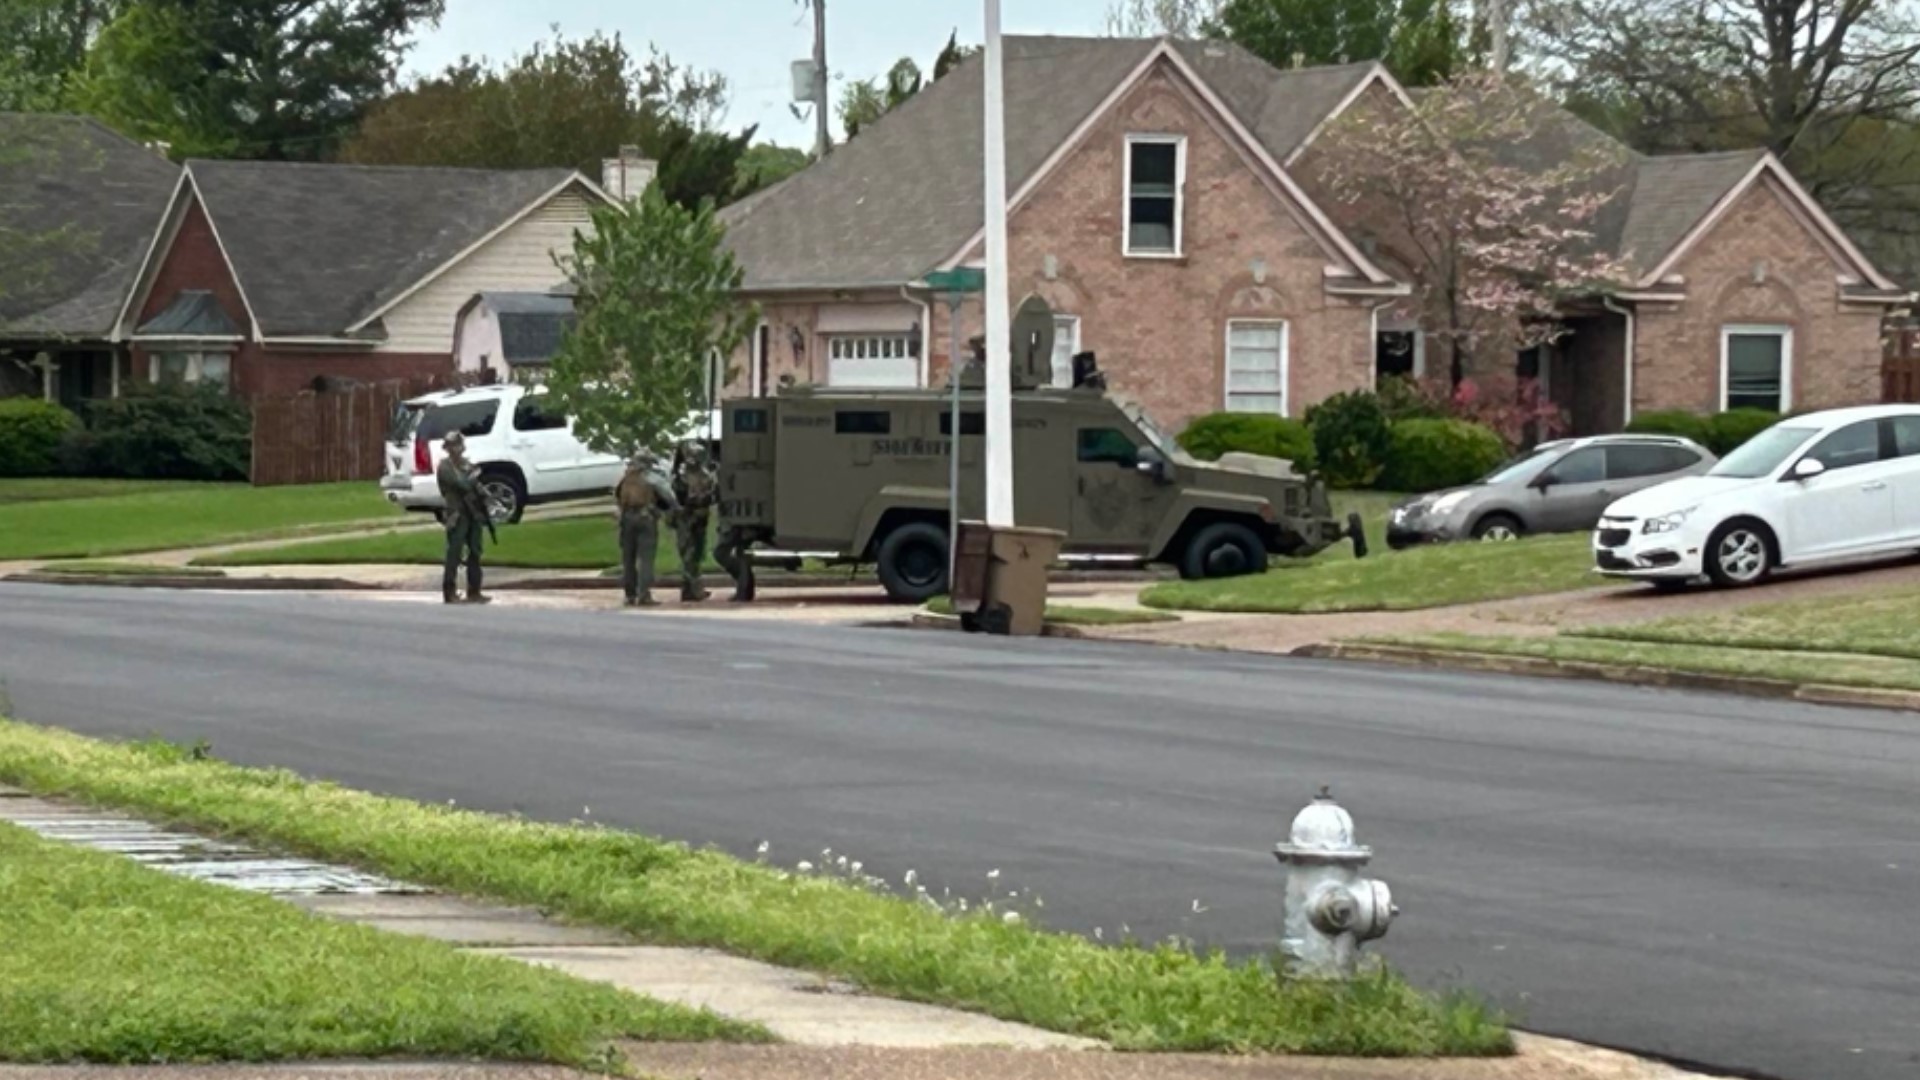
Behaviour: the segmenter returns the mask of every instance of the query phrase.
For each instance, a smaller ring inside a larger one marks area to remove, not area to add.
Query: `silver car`
[[[1609,435],[1546,442],[1473,484],[1418,496],[1397,505],[1391,512],[1386,535],[1390,547],[1400,549],[1419,544],[1463,539],[1508,540],[1530,534],[1592,530],[1607,507],[1617,499],[1676,478],[1706,473],[1718,460],[1707,449],[1686,438],[1650,435]]]

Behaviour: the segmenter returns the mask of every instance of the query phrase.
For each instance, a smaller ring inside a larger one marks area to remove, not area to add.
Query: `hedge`
[[[1444,419],[1407,419],[1391,424],[1391,444],[1377,485],[1385,489],[1409,492],[1426,492],[1472,483],[1496,469],[1507,456],[1504,443],[1492,429],[1465,421]]]
[[[59,462],[62,444],[79,425],[78,417],[60,405],[34,398],[0,398],[0,476],[39,476],[54,473]]]
[[[1308,409],[1305,418],[1312,431],[1319,471],[1330,488],[1357,489],[1374,485],[1380,475],[1392,443],[1390,425],[1378,396],[1365,390],[1334,395]]]
[[[1178,438],[1179,445],[1196,459],[1212,462],[1227,453],[1237,452],[1261,455],[1291,461],[1302,472],[1309,471],[1315,463],[1315,450],[1312,434],[1304,423],[1276,415],[1220,412],[1202,416],[1191,423]]]
[[[1660,410],[1637,415],[1626,427],[1629,432],[1645,434],[1663,434],[1688,438],[1708,448],[1717,456],[1726,455],[1781,419],[1780,414],[1763,409],[1741,408],[1704,416],[1682,410]]]
[[[87,406],[87,430],[73,433],[63,450],[68,469],[90,475],[140,479],[173,479],[219,481],[248,479],[251,454],[251,414],[246,403],[215,387],[182,386],[135,390],[120,398],[97,400]]]
[[[1709,445],[1709,422],[1707,418],[1684,410],[1658,410],[1638,414],[1628,423],[1625,430],[1629,433],[1667,435],[1687,438],[1703,446]]]

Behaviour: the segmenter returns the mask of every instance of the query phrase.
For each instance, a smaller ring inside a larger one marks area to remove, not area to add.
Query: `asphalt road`
[[[306,598],[0,586],[0,670],[17,717],[95,734],[208,738],[228,760],[286,766],[367,789],[555,819],[588,818],[750,854],[763,839],[782,864],[842,851],[891,881],[915,868],[923,881],[974,897],[1015,889],[1044,899],[1044,922],[1108,937],[1184,935],[1246,953],[1276,941],[1280,872],[1270,853],[1296,809],[1325,781],[1353,813],[1405,912],[1379,950],[1421,983],[1486,991],[1532,1028],[1738,1072],[1812,1080],[1920,1077],[1920,717],[1693,694],[1060,641],[1011,642],[942,634]]]

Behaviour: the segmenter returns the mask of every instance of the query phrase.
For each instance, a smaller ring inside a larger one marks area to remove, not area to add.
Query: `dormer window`
[[[1129,256],[1167,257],[1181,255],[1185,137],[1158,135],[1131,135],[1127,137],[1126,177],[1126,219],[1125,253]]]

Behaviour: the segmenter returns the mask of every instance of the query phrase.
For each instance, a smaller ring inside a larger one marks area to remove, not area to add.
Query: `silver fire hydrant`
[[[1289,974],[1312,978],[1348,979],[1357,971],[1361,943],[1384,936],[1397,913],[1387,884],[1363,875],[1373,852],[1355,843],[1352,817],[1334,801],[1327,787],[1322,787],[1316,799],[1293,819],[1289,841],[1275,846],[1275,855],[1287,872],[1282,950],[1289,961]]]

